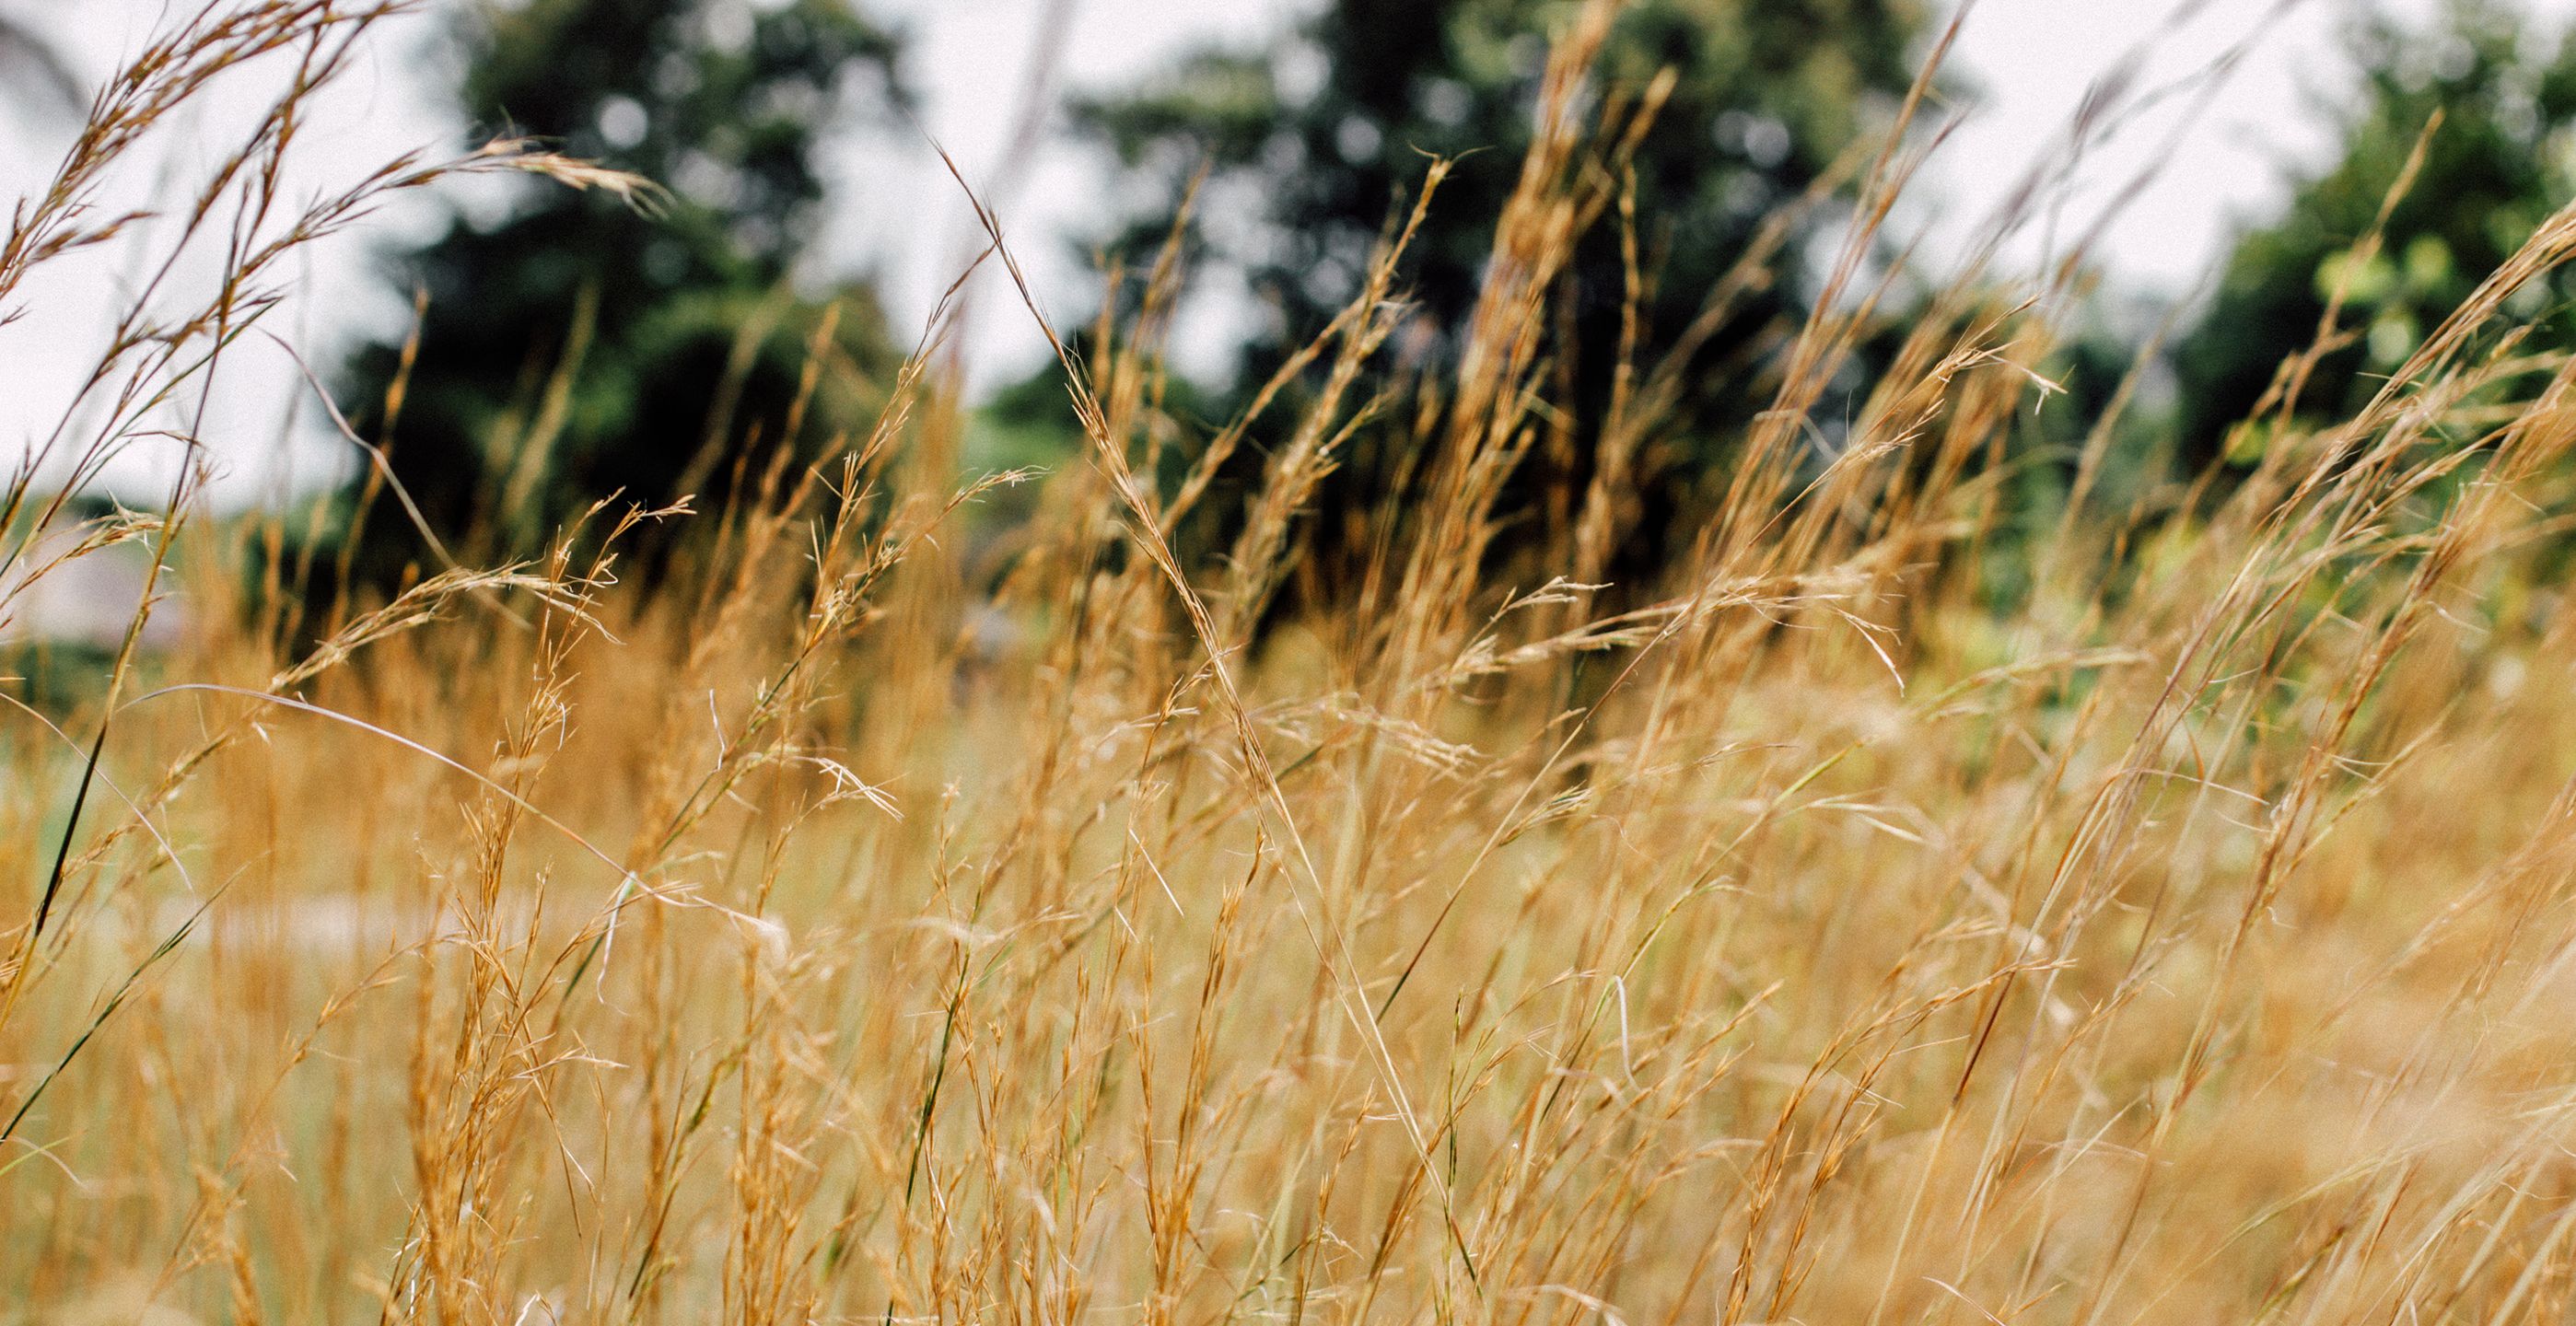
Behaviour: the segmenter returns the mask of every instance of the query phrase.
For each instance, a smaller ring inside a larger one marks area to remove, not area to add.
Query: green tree
[[[475,7],[458,35],[464,66],[459,98],[482,130],[556,139],[567,153],[634,172],[668,188],[643,208],[598,194],[529,187],[496,222],[463,217],[401,265],[427,298],[415,362],[388,435],[393,471],[436,528],[520,547],[582,503],[614,490],[645,503],[720,488],[740,460],[805,440],[783,436],[818,329],[837,318],[823,348],[827,372],[802,432],[810,439],[849,411],[868,366],[886,359],[881,319],[865,288],[845,288],[832,301],[799,298],[792,283],[822,189],[814,152],[833,125],[899,99],[893,38],[839,0],[532,0]],[[380,582],[424,558],[417,534],[379,513],[359,541],[364,574]],[[402,375],[402,346],[380,343],[358,353],[343,378],[349,400],[376,403]]]
[[[1263,51],[1200,53],[1137,91],[1080,105],[1077,119],[1116,150],[1151,199],[1124,240],[1132,248],[1166,231],[1191,178],[1208,168],[1203,254],[1239,271],[1271,317],[1244,348],[1235,389],[1266,375],[1359,290],[1370,245],[1423,176],[1427,153],[1460,159],[1409,255],[1404,288],[1435,337],[1409,351],[1436,361],[1455,350],[1526,146],[1549,33],[1577,8],[1566,0],[1338,0]],[[1642,353],[1656,357],[1690,324],[1711,290],[1741,258],[1766,218],[1801,194],[1855,144],[1910,83],[1922,8],[1915,0],[1639,0],[1621,18],[1597,70],[1607,94],[1636,97],[1667,67],[1677,75],[1671,96],[1635,155],[1641,252],[1653,273]],[[1615,225],[1586,236],[1563,291],[1572,333],[1555,353],[1574,359],[1577,412],[1596,416],[1613,370],[1627,283]],[[1699,352],[1709,366],[1730,362],[1760,327],[1799,309],[1801,244],[1790,242],[1781,279],[1755,297]],[[1693,415],[1748,409],[1740,379],[1713,373]]]
[[[2354,27],[2350,46],[2362,76],[2357,96],[2337,115],[2340,149],[2330,166],[2297,179],[2283,214],[2238,240],[2210,306],[2175,352],[2184,443],[2195,458],[2254,459],[2266,434],[2261,427],[2236,428],[2264,401],[2284,360],[2311,344],[2333,293],[2344,294],[2339,326],[2351,340],[2321,359],[2293,404],[2306,417],[2337,418],[2357,410],[2424,337],[2576,190],[2576,44],[2538,42],[2512,10],[2491,0],[2457,0],[2429,30],[2413,30],[2381,14]],[[2561,276],[2526,287],[2513,307],[2560,347],[2576,337],[2576,322],[2563,310],[2571,287]],[[2391,209],[2376,251],[2365,243],[2420,140],[2425,152],[2417,177]]]

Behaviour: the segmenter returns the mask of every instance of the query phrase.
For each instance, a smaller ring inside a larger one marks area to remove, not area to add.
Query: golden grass
[[[1225,562],[1186,566],[1169,543],[1208,483],[1160,494],[1136,476],[1167,437],[1155,341],[1179,275],[1168,255],[1141,324],[1068,369],[1090,454],[1052,477],[997,592],[972,594],[954,538],[956,398],[918,357],[877,429],[707,524],[696,557],[655,597],[614,584],[615,510],[507,569],[447,571],[378,609],[312,610],[329,643],[290,658],[293,631],[225,589],[238,539],[192,511],[100,523],[93,539],[185,548],[199,615],[184,649],[119,654],[109,691],[63,721],[11,708],[0,815],[0,1321],[700,1321],[2515,1322],[2560,1319],[2576,1299],[2576,781],[2576,615],[2552,580],[2569,510],[2576,372],[2528,354],[2497,309],[2576,246],[2576,217],[2553,220],[2356,419],[2279,438],[2250,475],[2068,509],[2019,591],[1986,581],[2006,437],[2030,407],[2048,330],[2028,309],[1964,287],[1924,313],[1837,451],[1820,457],[1805,421],[1874,314],[1861,253],[1912,158],[1862,163],[1862,232],[1668,584],[1596,592],[1673,390],[1673,370],[1640,363],[1623,387],[1601,474],[1554,525],[1499,521],[1501,486],[1547,423],[1545,329],[1568,243],[1623,216],[1618,144],[1655,98],[1574,112],[1607,4],[1560,40],[1541,122],[1459,370],[1362,399],[1399,321],[1401,236],[1311,358],[1328,384],[1287,424]],[[261,183],[294,138],[290,98],[192,223],[237,238],[227,280],[199,316],[139,304],[95,391],[115,407],[52,444],[87,466],[203,387],[202,358],[254,312],[278,254],[429,168],[405,162],[348,199],[292,210]],[[101,97],[92,136],[0,249],[0,305],[25,272],[105,225],[77,205],[122,144],[252,46],[300,53],[320,81],[370,16],[314,0],[200,19]],[[1413,476],[1356,530],[1317,530],[1304,508],[1335,458],[1356,446],[1413,448]],[[1368,574],[1259,637],[1254,630],[1317,539],[1348,540]],[[9,490],[10,545],[65,518],[25,479]],[[514,148],[480,158],[618,186]]]

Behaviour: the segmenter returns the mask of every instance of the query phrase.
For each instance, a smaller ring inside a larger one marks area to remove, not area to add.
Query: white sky
[[[2209,0],[2177,28],[2174,0],[1978,0],[1952,59],[1977,90],[1968,118],[1937,160],[1904,223],[1929,229],[1933,254],[1965,252],[1983,233],[1984,219],[2049,150],[2092,83],[2141,43],[2152,45],[2144,86],[2179,89],[2083,163],[2074,196],[2053,227],[2031,227],[2005,248],[2006,261],[2028,265],[2087,225],[2100,202],[2178,138],[2165,174],[2131,202],[2100,253],[2115,280],[2137,289],[2184,293],[2214,264],[2232,227],[2279,198],[2284,163],[2315,158],[2324,145],[2308,105],[2347,86],[2334,34],[2367,0],[2271,0]],[[920,95],[922,124],[983,188],[995,183],[1051,0],[874,0],[873,11],[910,29],[909,77]],[[971,220],[935,157],[918,141],[877,137],[837,152],[827,256],[837,266],[876,274],[902,333],[913,331],[967,250]],[[30,316],[0,330],[0,458],[52,426],[101,337],[136,255],[91,254],[20,292]],[[1052,66],[1075,88],[1114,87],[1199,44],[1254,42],[1305,12],[1316,0],[1071,0],[1071,18]],[[458,126],[439,107],[440,64],[422,53],[426,20],[412,19],[385,37],[317,124],[307,187],[318,188],[406,148],[437,145]],[[304,394],[290,360],[267,341],[251,341],[229,368],[211,431],[235,497],[253,497],[289,470],[346,463],[311,420],[282,423],[286,403]],[[306,285],[270,326],[322,365],[357,331],[400,326],[405,302],[370,278],[370,249],[426,232],[434,212],[400,208],[312,253]],[[999,196],[1009,234],[1052,309],[1073,316],[1086,306],[1091,277],[1057,236],[1099,216],[1110,176],[1091,154],[1058,141],[1041,148],[1018,186]],[[108,75],[167,11],[193,8],[196,0],[0,0],[0,12],[52,36],[86,79]],[[43,183],[73,126],[32,106],[22,71],[0,63],[0,206]],[[970,364],[981,381],[1000,380],[1040,362],[1044,345],[1004,290],[987,281],[967,343]],[[1184,368],[1212,369],[1224,360],[1228,314],[1220,300],[1179,337]],[[222,139],[223,124],[261,104],[247,84],[176,141],[168,170]],[[2248,53],[2192,119],[2194,79],[2242,42]],[[2576,17],[2576,0],[2521,0],[2527,10],[2555,24]],[[163,177],[138,168],[111,203],[147,199]],[[2389,0],[2399,13],[2426,15],[2438,0]],[[126,488],[157,466],[141,460],[119,472]]]

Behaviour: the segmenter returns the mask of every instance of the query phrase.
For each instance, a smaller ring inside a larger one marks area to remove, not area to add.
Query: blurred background
[[[806,363],[827,364],[810,406],[828,427],[859,420],[982,240],[955,171],[991,205],[1056,325],[1084,327],[1106,299],[1127,303],[1197,178],[1186,287],[1170,336],[1174,416],[1211,431],[1354,293],[1367,248],[1439,153],[1460,161],[1405,275],[1420,310],[1407,362],[1434,364],[1473,294],[1495,211],[1509,189],[1557,0],[493,0],[431,0],[394,18],[306,125],[299,186],[318,195],[407,150],[447,154],[497,134],[533,134],[667,185],[667,204],[646,212],[536,184],[489,180],[403,201],[311,248],[256,334],[229,351],[201,424],[222,505],[305,503],[352,490],[365,467],[318,401],[326,388],[441,525],[528,538],[590,495],[706,493],[780,432]],[[2249,445],[2238,427],[2339,281],[2361,322],[2309,398],[2335,409],[2564,201],[2576,154],[2576,66],[2563,37],[2576,0],[2203,0],[1985,0],[1966,13],[1906,149],[1930,151],[1878,254],[1916,295],[1949,282],[2047,277],[2068,402],[2037,442],[2086,428],[2129,363],[2142,361],[2136,448],[2187,465]],[[1598,71],[1604,96],[1638,95],[1669,70],[1669,101],[1636,158],[1649,352],[1683,342],[1727,383],[1684,405],[1713,439],[1760,404],[1760,357],[1813,296],[1871,146],[1957,13],[1918,0],[1640,0]],[[89,92],[190,6],[167,0],[0,0],[0,195],[39,189],[80,125]],[[139,271],[150,228],[42,271],[0,326],[0,456],[28,454],[59,428],[120,307],[184,287],[190,270]],[[945,332],[970,408],[965,467],[1058,463],[1073,434],[1040,332],[988,263]],[[191,145],[229,142],[226,114],[254,115],[294,69],[280,59],[208,100],[164,155],[117,178],[98,207],[142,206],[192,179]],[[1577,266],[1575,401],[1600,397],[1621,298],[1616,244],[1604,237]],[[1692,331],[1695,310],[1773,220],[1785,225],[1775,277],[1714,327]],[[2437,105],[2448,118],[2368,271],[2342,269]],[[140,437],[88,485],[95,496],[146,505],[164,484],[176,447]],[[416,568],[416,548],[384,546],[355,559],[355,573],[389,584]],[[1655,482],[1680,492],[1723,456],[1719,445],[1662,460]]]

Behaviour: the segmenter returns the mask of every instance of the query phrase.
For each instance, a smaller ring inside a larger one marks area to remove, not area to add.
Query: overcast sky
[[[1953,58],[1975,93],[1903,224],[1926,230],[1934,255],[1963,253],[1987,232],[1990,213],[2052,146],[2089,86],[2133,49],[2149,50],[2143,86],[2169,89],[2157,108],[2088,156],[2054,225],[2027,226],[2005,250],[2007,261],[2029,265],[2088,224],[2102,201],[2171,146],[2166,171],[2128,205],[2101,255],[2114,278],[2135,289],[2187,293],[2221,253],[2232,226],[2277,202],[2286,165],[2316,159],[2325,147],[2309,105],[2348,86],[2333,34],[2362,0],[2241,0],[1978,0]],[[1254,43],[1303,14],[1315,0],[1073,0],[1061,47],[1042,51],[1042,15],[1061,0],[875,0],[872,11],[909,29],[908,77],[921,97],[921,122],[980,184],[993,184],[1034,67],[1054,70],[1060,87],[1115,87],[1198,45]],[[875,273],[901,329],[916,326],[968,247],[970,218],[928,148],[907,131],[853,143],[835,154],[828,262]],[[31,315],[0,331],[0,456],[51,425],[94,349],[134,255],[102,252],[22,292]],[[436,144],[459,129],[438,98],[442,64],[424,55],[426,21],[406,20],[337,93],[310,166],[312,187],[406,148]],[[434,226],[434,212],[400,208],[311,255],[306,291],[282,311],[273,329],[324,362],[353,334],[400,325],[404,302],[371,278],[369,252]],[[1100,215],[1106,171],[1088,152],[1050,141],[1002,199],[1008,229],[1052,308],[1075,315],[1085,306],[1090,276],[1056,237]],[[302,393],[290,360],[267,342],[252,342],[231,368],[213,431],[238,497],[256,494],[289,455],[306,475],[335,462],[311,418],[281,426],[281,403]],[[104,78],[169,9],[192,8],[197,0],[0,0],[0,12],[54,38],[83,78]],[[72,128],[29,103],[25,72],[0,63],[0,203],[41,184]],[[988,383],[1037,363],[1043,343],[999,290],[986,290],[969,341],[971,365]],[[1185,369],[1222,363],[1230,313],[1217,299],[1180,336]],[[255,108],[258,90],[245,87],[174,140],[173,169],[222,138],[227,116]],[[2536,18],[2557,25],[2576,13],[2576,0],[2523,0]],[[118,202],[148,197],[161,171],[137,169]],[[2399,13],[2428,14],[2438,0],[2390,0]],[[2212,72],[2237,48],[2245,53],[2222,81]]]

